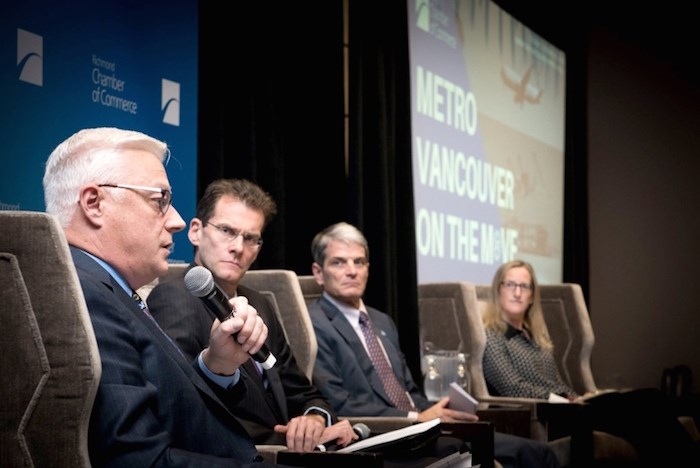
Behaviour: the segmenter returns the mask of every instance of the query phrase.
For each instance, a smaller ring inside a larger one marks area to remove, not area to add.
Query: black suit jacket
[[[102,372],[89,427],[90,458],[94,466],[159,466],[216,467],[247,466],[258,456],[253,442],[233,414],[233,408],[247,392],[245,381],[241,381],[230,390],[225,390],[206,378],[195,361],[185,358],[104,268],[81,250],[71,247],[71,252],[84,294],[100,354]]]
[[[256,291],[239,285],[238,294],[246,297],[251,305],[256,309],[268,328],[267,346],[278,361],[271,369],[264,371],[268,384],[266,389],[252,361],[242,368],[242,376],[251,389],[234,409],[235,414],[251,435],[257,444],[286,444],[284,436],[274,433],[273,428],[275,424],[286,424],[290,418],[301,415],[312,406],[323,408],[330,414],[333,422],[337,421],[330,404],[312,384],[298,366],[285,337],[283,329],[269,300]],[[184,274],[159,284],[152,290],[147,299],[149,309],[160,325],[177,343],[187,356],[194,357],[208,345],[210,332],[215,316],[204,304],[202,300],[194,296],[184,287]]]

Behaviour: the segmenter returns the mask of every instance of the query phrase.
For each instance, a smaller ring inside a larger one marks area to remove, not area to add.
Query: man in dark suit
[[[264,370],[251,359],[242,366],[241,375],[248,386],[257,390],[249,393],[235,406],[235,413],[257,444],[283,444],[293,451],[312,451],[317,445],[331,441],[343,445],[357,438],[347,420],[339,422],[328,401],[312,384],[296,363],[272,305],[258,292],[238,284],[255,260],[262,246],[262,233],[276,212],[276,205],[272,198],[258,186],[250,181],[238,179],[222,179],[210,183],[198,204],[196,216],[190,223],[188,236],[195,249],[194,264],[203,266],[211,271],[216,283],[229,297],[244,296],[256,309],[268,327],[267,347],[278,360],[270,370]],[[160,325],[188,356],[195,356],[207,347],[212,323],[216,317],[201,300],[190,293],[184,286],[184,274],[174,279],[161,283],[152,290],[147,300],[150,311]]]
[[[407,416],[421,422],[439,418],[443,422],[465,422],[478,420],[477,416],[448,408],[449,399],[445,398],[434,404],[428,401],[413,379],[400,348],[397,330],[389,315],[365,305],[362,299],[369,275],[369,248],[366,238],[358,229],[348,223],[337,223],[319,232],[312,241],[311,249],[313,258],[312,271],[317,282],[324,290],[322,297],[308,306],[318,343],[318,351],[314,369],[314,383],[331,402],[337,414],[343,416]],[[551,449],[546,444],[497,432],[494,439],[495,459],[505,467],[558,467],[559,463]],[[387,357],[391,367],[386,373],[377,371],[384,365],[379,362]],[[380,343],[375,358],[371,342],[378,338]],[[398,392],[391,391],[396,387],[400,388]]]
[[[230,300],[238,311],[237,316],[211,327],[208,347],[193,360],[186,359],[148,315],[148,311],[133,291],[167,272],[172,235],[186,226],[171,202],[171,191],[164,165],[169,150],[164,143],[141,133],[111,128],[98,128],[79,131],[58,146],[49,157],[43,181],[47,212],[56,216],[64,229],[83,290],[100,354],[102,372],[89,427],[89,453],[93,466],[177,466],[202,467],[263,466],[252,440],[234,416],[233,407],[249,391],[247,383],[240,378],[239,367],[249,359],[249,352],[260,350],[267,335],[266,325],[242,297]]]

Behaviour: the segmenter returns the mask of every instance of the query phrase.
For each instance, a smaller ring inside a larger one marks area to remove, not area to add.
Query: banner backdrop
[[[42,0],[27,2],[14,1],[4,6],[0,27],[0,88],[3,92],[3,109],[0,128],[3,154],[0,187],[0,210],[45,210],[42,186],[45,161],[54,147],[77,130],[88,127],[111,126],[141,131],[168,143],[173,155],[166,169],[173,189],[174,204],[187,223],[194,215],[196,201],[197,141],[198,3],[190,0],[106,0],[98,2],[83,0],[60,2]],[[175,245],[171,261],[192,261],[192,249],[184,231],[175,235]]]

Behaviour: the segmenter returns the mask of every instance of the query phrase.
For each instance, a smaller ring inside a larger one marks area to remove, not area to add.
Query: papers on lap
[[[359,441],[349,445],[336,451],[336,453],[350,453],[358,451],[380,451],[385,448],[397,443],[402,443],[408,440],[411,440],[416,443],[420,443],[420,441],[430,439],[439,434],[439,426],[440,420],[437,418],[430,421],[415,424],[399,429],[374,436]]]
[[[455,382],[451,382],[448,395],[449,399],[448,408],[473,414],[476,414],[477,410],[478,401]]]
[[[602,395],[613,393],[617,393],[620,391],[617,389],[601,389],[591,393],[578,397],[575,401],[570,401],[566,398],[556,394],[552,393],[549,394],[548,403],[577,403],[586,402],[591,400]]]

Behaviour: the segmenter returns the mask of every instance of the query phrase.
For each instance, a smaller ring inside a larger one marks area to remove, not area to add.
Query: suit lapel
[[[255,388],[248,390],[256,392],[253,394],[249,394],[247,402],[259,406],[264,405],[269,407],[278,422],[285,423],[288,419],[286,415],[286,401],[282,402],[284,406],[277,404],[272,400],[273,395],[270,395],[264,384],[262,376],[252,360],[248,360],[243,365],[241,371],[246,374],[250,382],[252,382]],[[278,373],[271,369],[266,372],[266,378],[273,394],[275,394],[274,388],[280,386]],[[277,381],[277,384],[273,384],[272,379]],[[278,395],[274,395],[275,399],[278,399]],[[281,410],[285,414],[280,414]]]
[[[136,320],[143,324],[144,329],[166,352],[199,390],[218,403],[224,411],[232,417],[235,417],[194,368],[192,363],[188,362],[173,346],[157,327],[144,313],[135,302],[110,275],[103,267],[81,250],[71,246],[71,252],[76,269],[84,270],[86,274],[99,280],[114,297],[114,302],[120,313],[130,314],[134,316]],[[118,307],[119,302],[122,307]]]
[[[269,390],[277,405],[270,405],[275,410],[275,414],[281,417],[280,421],[288,421],[289,418],[288,413],[288,409],[286,397],[283,384],[278,370],[274,366],[273,368],[265,371],[265,375],[268,380]]]

